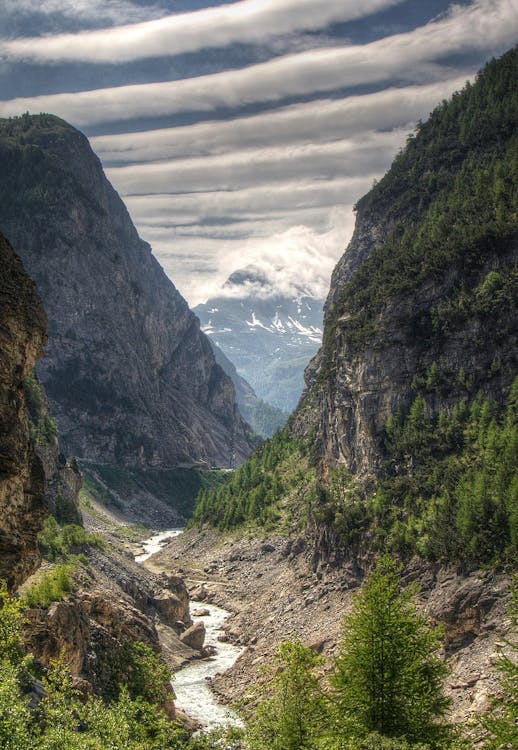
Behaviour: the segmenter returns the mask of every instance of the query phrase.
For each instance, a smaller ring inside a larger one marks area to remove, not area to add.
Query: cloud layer
[[[33,18],[26,34],[0,41],[0,115],[50,111],[86,130],[113,183],[123,196],[142,236],[148,240],[174,282],[193,305],[215,294],[232,270],[254,262],[283,291],[306,287],[311,293],[325,295],[332,267],[344,249],[353,228],[352,205],[388,167],[416,122],[470,79],[487,58],[518,42],[518,0],[436,0],[418,5],[410,0],[246,0],[218,5],[212,0],[191,0],[200,9],[172,14],[166,0],[91,0],[51,0],[39,5],[33,0],[3,0],[7,14]],[[35,96],[2,99],[1,81],[33,74]],[[57,33],[33,36],[41,13],[52,17]],[[60,27],[55,18],[74,19]],[[91,88],[94,74],[100,86]]]
[[[151,57],[176,55],[208,48],[226,46],[237,42],[262,43],[270,37],[302,31],[324,28],[333,22],[348,21],[375,13],[387,7],[400,4],[404,0],[363,0],[362,4],[353,0],[277,0],[242,0],[242,2],[203,9],[196,12],[168,16],[164,18],[107,30],[86,31],[79,34],[61,34],[45,37],[34,37],[3,41],[0,51],[12,58],[46,61],[73,61],[121,63]],[[57,7],[71,5],[63,0],[51,0],[50,4]],[[127,14],[129,3],[122,3]]]

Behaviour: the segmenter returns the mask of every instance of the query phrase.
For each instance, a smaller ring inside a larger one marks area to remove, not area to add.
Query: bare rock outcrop
[[[188,592],[181,578],[153,575],[123,555],[114,541],[110,550],[89,550],[89,563],[75,572],[72,592],[64,600],[52,603],[48,607],[29,609],[26,636],[29,649],[44,665],[63,654],[77,683],[84,689],[102,693],[110,692],[127,676],[130,663],[128,656],[133,644],[141,642],[161,653],[170,667],[175,669],[193,658],[199,658],[197,646],[181,642],[179,634],[191,626]]]
[[[26,400],[23,382],[41,355],[46,338],[46,316],[35,286],[26,273],[20,260],[4,237],[0,234],[0,578],[5,580],[13,588],[23,581],[39,564],[37,538],[47,511],[44,495],[44,474],[42,465],[32,446],[26,414]]]
[[[197,464],[227,466],[233,457],[241,462],[251,451],[251,432],[237,410],[233,383],[215,361],[210,342],[200,330],[199,322],[152,254],[150,246],[140,239],[123,203],[107,179],[85,136],[63,121],[49,114],[0,121],[0,157],[4,164],[4,193],[12,188],[13,198],[0,206],[0,225],[16,246],[43,299],[49,319],[49,339],[45,360],[38,365],[38,374],[50,400],[51,411],[58,423],[62,448],[66,454],[104,463],[159,468]]]
[[[202,650],[205,638],[205,628],[204,623],[200,621],[193,624],[180,636],[180,640],[185,644],[196,650]]]

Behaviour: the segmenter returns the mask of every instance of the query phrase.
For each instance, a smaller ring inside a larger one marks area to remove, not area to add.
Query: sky
[[[353,205],[384,173],[419,119],[425,119],[436,104],[463,86],[490,57],[499,55],[518,42],[518,0],[273,0],[237,0],[223,4],[215,0],[0,0],[0,117],[39,112],[53,112],[86,133],[109,178],[123,198],[142,237],[149,242],[165,270],[192,306],[215,295],[231,272],[252,263],[262,270],[275,290],[289,293],[301,289],[316,296],[326,296],[332,268],[343,252],[354,229]]]

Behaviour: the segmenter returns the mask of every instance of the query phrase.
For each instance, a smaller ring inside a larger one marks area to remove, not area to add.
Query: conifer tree
[[[450,702],[442,692],[442,678],[448,670],[437,654],[440,643],[437,631],[430,628],[425,619],[417,613],[414,601],[415,588],[401,589],[400,568],[390,557],[384,556],[379,560],[376,568],[367,579],[345,622],[341,647],[332,678],[337,709],[336,726],[346,734],[365,735],[372,731],[390,737],[403,737],[412,742],[423,742],[438,747],[447,735],[447,728],[442,719]]]
[[[316,670],[322,660],[314,651],[297,641],[285,641],[279,646],[270,679],[267,684],[268,697],[260,703],[248,728],[248,739],[250,750],[308,750],[316,746],[317,739],[324,729],[325,704],[318,674]]]
[[[485,728],[489,732],[489,736],[484,746],[485,750],[512,750],[518,746],[518,643],[507,641],[507,653],[501,653],[498,665],[501,676],[501,693],[493,702],[492,711],[485,716],[482,722]],[[510,613],[515,635],[518,628],[518,579],[515,579],[512,594]]]

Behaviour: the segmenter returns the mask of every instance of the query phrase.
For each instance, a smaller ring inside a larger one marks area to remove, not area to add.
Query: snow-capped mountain
[[[232,274],[223,287],[221,295],[195,307],[194,311],[200,319],[203,331],[219,346],[236,367],[238,373],[248,381],[261,399],[287,412],[292,411],[297,404],[303,387],[303,373],[306,366],[321,344],[323,316],[323,300],[315,298],[302,289],[296,289],[289,295],[276,292],[266,277],[255,267],[249,266]]]

